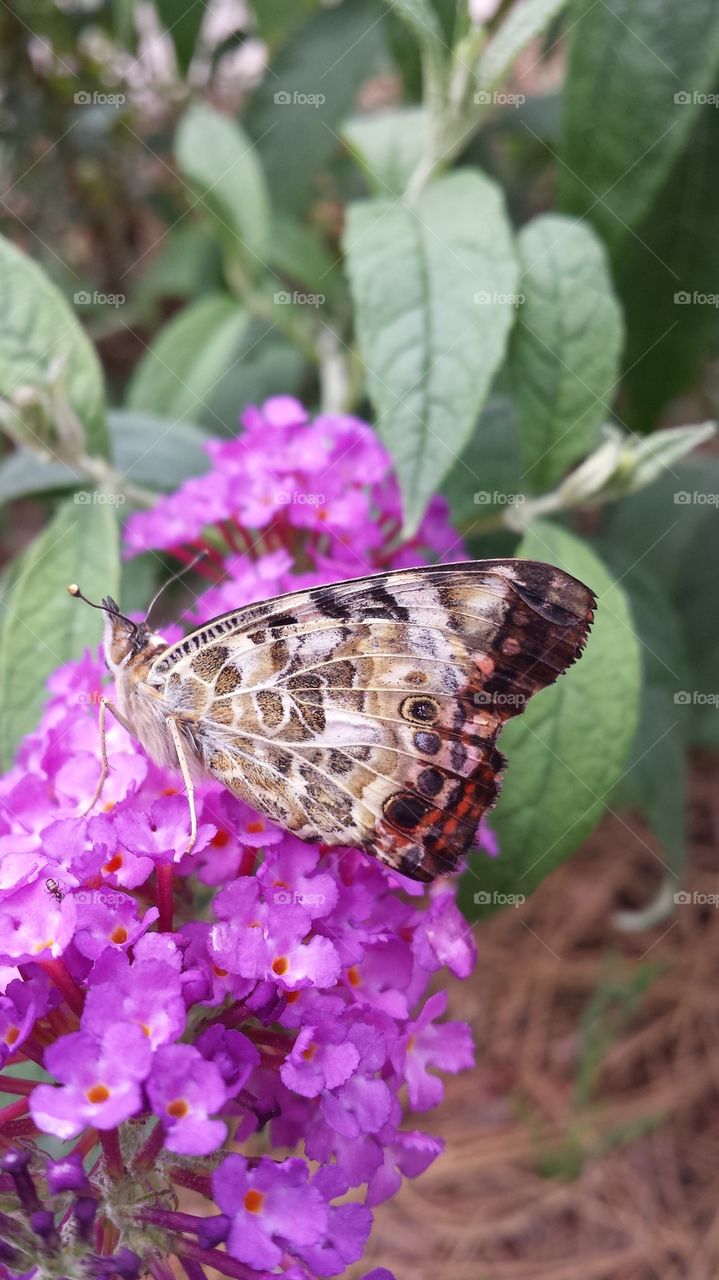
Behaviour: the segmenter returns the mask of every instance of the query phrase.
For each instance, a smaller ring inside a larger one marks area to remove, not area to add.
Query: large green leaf
[[[390,194],[402,196],[412,175],[428,148],[430,131],[429,113],[422,107],[407,107],[401,110],[378,114],[356,116],[345,122],[340,131],[364,171],[369,189],[374,194],[381,196]]]
[[[263,267],[269,232],[269,204],[265,180],[255,142],[234,122],[205,104],[196,104],[189,109],[180,122],[175,141],[175,156],[179,170],[199,198],[200,205],[214,217],[220,240],[230,252],[240,256],[255,274]]]
[[[146,410],[164,417],[188,415],[206,420],[209,413],[208,399],[238,352],[249,323],[248,314],[227,294],[211,294],[184,309],[163,328],[135,371],[127,394],[127,407],[134,410]]]
[[[537,492],[551,488],[571,464],[594,447],[600,423],[608,417],[618,372],[623,333],[621,313],[613,289],[601,243],[588,225],[548,214],[532,221],[519,235],[520,290],[524,298],[512,338],[511,365],[514,392],[519,411],[519,424],[526,487]]]
[[[67,398],[85,430],[87,452],[96,455],[106,453],[105,398],[102,372],[94,349],[66,300],[35,262],[0,235],[0,287],[2,291],[2,307],[0,311],[0,395],[9,399],[23,386],[45,387],[51,367],[63,362],[63,382]]]
[[[375,0],[348,0],[321,11],[293,33],[271,62],[270,70],[250,99],[244,124],[258,143],[275,205],[288,212],[299,213],[322,193],[321,172],[340,148],[339,125],[353,111],[360,86],[384,65],[384,7]]]
[[[626,314],[627,327],[626,372],[622,386],[625,421],[643,430],[654,425],[661,408],[676,394],[692,386],[704,361],[715,353],[719,336],[719,236],[717,232],[716,174],[719,167],[719,123],[716,110],[705,106],[688,144],[637,233],[622,242],[615,257],[614,274]]]
[[[625,768],[638,721],[641,668],[639,645],[624,592],[594,551],[567,530],[543,521],[532,526],[520,545],[519,555],[558,565],[589,585],[598,595],[597,615],[584,652],[577,664],[551,687],[535,696],[524,713],[507,724],[500,743],[509,763],[498,807],[490,820],[500,840],[501,856],[492,862],[475,856],[462,883],[462,902],[469,915],[484,914],[502,905],[502,895],[527,895],[568,855],[595,826]]]
[[[672,464],[656,483],[607,509],[602,513],[601,544],[621,572],[629,575],[638,564],[644,572],[654,577],[670,600],[681,629],[687,664],[686,680],[676,681],[673,700],[680,720],[681,735],[700,745],[719,745],[719,680],[719,557],[716,553],[719,498],[719,459],[709,454]]]
[[[710,89],[719,59],[719,8],[714,0],[696,0],[682,5],[670,0],[577,0],[570,11],[571,43],[563,106],[564,123],[559,180],[560,203],[568,212],[590,216],[608,240],[617,241],[643,217],[689,135],[699,111],[708,111],[700,96]]]
[[[404,495],[407,529],[415,529],[428,499],[454,465],[471,434],[494,373],[503,358],[509,331],[515,317],[514,294],[517,270],[512,241],[500,193],[489,179],[467,169],[431,183],[410,207],[398,201],[372,200],[351,206],[345,240],[349,277],[356,306],[358,342],[366,370],[367,388],[376,408],[378,431],[394,456]]]
[[[200,474],[209,468],[209,459],[204,447],[208,437],[199,427],[184,421],[176,421],[140,411],[112,410],[109,416],[114,464],[122,479],[129,483],[162,491],[173,491],[187,478]]]
[[[493,394],[485,404],[473,435],[465,450],[443,482],[442,492],[450,504],[454,524],[466,536],[472,536],[476,522],[482,523],[486,518],[522,501],[524,495],[520,491],[520,459],[516,409],[512,400],[507,395]]]
[[[68,500],[28,549],[9,585],[0,639],[0,764],[8,768],[20,739],[36,725],[45,697],[45,680],[56,667],[71,658],[80,658],[85,647],[98,644],[102,628],[100,614],[67,597],[66,584],[78,581],[90,599],[117,592],[120,568],[117,523],[114,506],[102,499],[107,495],[94,491],[85,495],[87,502]]]

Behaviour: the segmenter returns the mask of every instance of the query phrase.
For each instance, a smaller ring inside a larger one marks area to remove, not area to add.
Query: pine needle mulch
[[[452,1015],[471,1021],[477,1044],[477,1069],[448,1081],[445,1103],[435,1114],[411,1117],[415,1125],[443,1135],[447,1152],[417,1182],[407,1183],[398,1197],[378,1210],[372,1247],[357,1275],[374,1265],[391,1268],[399,1280],[688,1280],[716,1280],[719,1275],[719,907],[719,797],[716,762],[696,761],[690,789],[688,867],[682,888],[694,897],[653,928],[637,932],[620,931],[613,922],[616,911],[645,907],[655,897],[664,876],[655,841],[638,819],[608,817],[579,854],[547,879],[530,901],[478,927],[479,963],[474,978],[452,990]]]

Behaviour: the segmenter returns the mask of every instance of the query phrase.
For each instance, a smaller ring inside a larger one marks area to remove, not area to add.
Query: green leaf
[[[343,286],[336,259],[313,229],[282,213],[276,213],[273,219],[271,241],[268,251],[268,259],[272,267],[283,276],[305,287],[306,291],[323,295],[335,302]]]
[[[394,112],[353,117],[344,123],[341,133],[365,174],[370,192],[380,196],[390,194],[401,196],[406,189],[412,175],[429,146],[430,122],[426,109],[422,107],[408,107]]]
[[[128,389],[127,408],[134,410],[145,410],[166,417],[194,416],[204,421],[210,413],[207,402],[238,350],[249,323],[248,315],[232,298],[223,294],[210,294],[187,307],[165,325],[137,367]]]
[[[234,122],[205,104],[197,104],[190,107],[180,122],[175,141],[175,155],[178,168],[199,198],[202,206],[213,218],[221,241],[230,253],[240,256],[254,273],[264,265],[263,257],[267,246],[270,214],[266,184],[255,142]]]
[[[526,485],[535,492],[550,489],[573,463],[595,446],[600,423],[608,417],[618,374],[623,335],[621,312],[615,296],[601,243],[588,225],[548,214],[534,219],[519,235],[520,288],[525,300],[520,307],[511,347],[511,373],[519,414],[519,425]]]
[[[7,608],[0,634],[0,759],[4,768],[9,767],[20,739],[37,724],[46,695],[46,679],[57,666],[72,658],[80,658],[84,648],[98,645],[103,627],[98,613],[67,597],[66,584],[78,581],[90,599],[117,593],[120,567],[117,522],[113,507],[98,500],[85,503],[68,501],[61,508],[24,554],[8,590]]]
[[[106,453],[105,400],[103,377],[96,353],[70,306],[35,262],[0,235],[0,283],[2,288],[3,304],[0,316],[0,394],[10,400],[21,386],[43,387],[47,384],[49,371],[59,360],[63,362],[63,382],[69,402],[85,429],[87,452],[97,455]]]
[[[674,396],[694,385],[706,360],[713,357],[719,340],[719,310],[717,303],[719,272],[719,238],[717,231],[716,173],[719,169],[719,132],[716,109],[704,106],[688,144],[635,236],[625,238],[615,256],[614,274],[626,314],[628,340],[625,355],[626,371],[622,386],[624,417],[629,425],[644,430],[654,425],[661,410]]]
[[[141,411],[113,410],[108,417],[112,443],[114,464],[122,479],[129,483],[163,491],[173,491],[187,479],[205,472],[209,466],[209,459],[204,446],[208,438],[206,433],[198,427],[184,421],[177,421]]]
[[[570,0],[520,0],[510,10],[500,26],[492,36],[479,60],[477,77],[479,89],[491,89],[505,78],[516,58],[529,42],[542,34],[567,5]]]
[[[13,451],[0,465],[0,505],[26,496],[77,487],[82,481],[82,477],[66,464],[45,459],[31,449],[20,447]]]
[[[540,521],[526,533],[519,550],[520,556],[554,563],[583,581],[597,593],[598,605],[595,621],[581,660],[550,688],[534,696],[523,714],[508,723],[500,745],[509,762],[498,807],[490,820],[499,837],[501,853],[496,862],[474,856],[461,890],[463,908],[473,917],[501,907],[501,895],[529,895],[544,878],[579,845],[597,823],[622,773],[637,728],[641,672],[640,653],[627,601],[620,586],[593,550],[564,528]]]
[[[675,690],[686,682],[686,668],[679,620],[659,582],[640,564],[623,577],[623,584],[629,597],[634,625],[640,641],[643,672],[639,724],[630,750],[625,774],[612,796],[612,808],[635,806],[642,810],[656,838],[664,850],[675,876],[681,873],[684,852],[686,771],[684,731],[681,706],[674,702]]]
[[[442,491],[450,504],[454,524],[467,536],[471,536],[475,523],[480,522],[491,512],[496,512],[521,498],[519,445],[516,408],[507,395],[497,394],[491,396],[483,408],[475,431],[469,444],[444,481]]]
[[[245,118],[246,127],[258,144],[275,206],[294,214],[304,211],[314,198],[323,195],[322,171],[341,149],[338,126],[354,109],[359,88],[374,74],[385,67],[384,7],[375,0],[347,0],[333,7],[323,9],[291,35],[270,64],[270,71],[250,98]]]
[[[155,0],[156,8],[161,22],[172,39],[179,69],[182,75],[186,74],[193,56],[205,13],[205,6],[202,0],[188,0],[178,5],[175,0]]]
[[[567,212],[590,217],[608,241],[617,241],[644,216],[688,138],[699,111],[709,111],[696,97],[710,89],[719,59],[719,9],[714,0],[700,0],[678,5],[672,0],[576,0],[570,12],[571,42],[563,105],[563,142],[560,149],[559,202]]]
[[[407,530],[415,530],[428,499],[452,468],[471,434],[494,373],[502,360],[515,311],[512,299],[517,277],[514,251],[500,193],[489,179],[465,169],[437,181],[422,191],[413,206],[381,199],[350,206],[345,242],[349,277],[357,312],[357,336],[367,378],[367,388],[375,406],[379,433],[393,454],[404,494]]]
[[[719,746],[719,680],[719,557],[715,554],[717,517],[719,502],[719,458],[705,454],[674,464],[650,486],[602,512],[601,545],[621,573],[630,574],[633,566],[641,564],[643,571],[654,576],[668,596],[681,629],[687,664],[686,682],[677,683],[674,690],[675,706],[680,716],[682,736],[697,745]]]

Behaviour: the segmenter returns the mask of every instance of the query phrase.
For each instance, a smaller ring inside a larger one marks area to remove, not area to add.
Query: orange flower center
[[[126,942],[128,938],[128,934],[126,928],[123,926],[117,926],[110,935],[110,941],[116,944],[120,945]]]
[[[247,832],[255,834],[261,833],[265,830],[264,823],[261,819],[251,820],[247,825]]]
[[[13,1025],[8,1028],[5,1034],[4,1040],[7,1045],[10,1046],[14,1045],[19,1037],[20,1033],[20,1028]]]
[[[214,837],[212,838],[211,843],[215,848],[223,848],[230,842],[230,836],[229,832],[223,829],[218,829]]]
[[[178,1098],[169,1102],[166,1107],[166,1111],[169,1116],[176,1119],[180,1119],[187,1115],[190,1109],[189,1104],[185,1098]]]
[[[103,872],[107,874],[113,873],[119,870],[123,864],[122,856],[117,852],[103,867]]]
[[[301,1056],[306,1060],[310,1061],[313,1059],[317,1051],[317,1046],[313,1043],[312,1043],[303,1051]]]
[[[245,1209],[250,1213],[257,1214],[261,1212],[265,1197],[263,1193],[255,1189],[251,1188],[245,1194],[243,1201]]]
[[[287,956],[278,956],[273,961],[271,966],[273,973],[278,976],[282,976],[289,970],[289,962]]]
[[[93,1104],[99,1104],[107,1101],[110,1097],[110,1090],[104,1083],[97,1083],[86,1090],[85,1095],[87,1101]]]
[[[351,986],[356,987],[361,986],[361,976],[357,966],[353,965],[348,968],[347,973],[347,978]]]

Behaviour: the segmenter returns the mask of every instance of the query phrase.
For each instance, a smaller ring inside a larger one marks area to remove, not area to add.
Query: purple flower
[[[447,1022],[438,1027],[433,1024],[446,1010],[447,1000],[446,992],[439,992],[429,998],[418,1018],[409,1024],[407,1029],[405,1073],[410,1103],[415,1110],[426,1110],[440,1103],[444,1090],[440,1080],[427,1072],[430,1066],[454,1073],[475,1065],[470,1030],[466,1024],[458,1022]]]
[[[185,1155],[206,1155],[220,1147],[228,1134],[225,1123],[207,1117],[221,1109],[228,1095],[220,1071],[215,1063],[204,1058],[196,1048],[190,1045],[175,1044],[163,1047],[154,1054],[151,1074],[147,1084],[147,1093],[153,1109],[167,1129],[165,1145],[169,1150]]]
[[[256,1269],[276,1267],[281,1261],[285,1250],[301,1250],[319,1243],[325,1235],[328,1225],[328,1205],[319,1189],[309,1182],[308,1168],[304,1160],[290,1159],[278,1164],[266,1157],[261,1158],[253,1169],[241,1155],[230,1155],[213,1175],[213,1194],[218,1207],[231,1221],[226,1245],[229,1253]]]
[[[137,950],[132,965],[124,953],[108,948],[97,962],[92,974],[82,1019],[82,1028],[97,1036],[102,1035],[110,1028],[123,1025],[139,1028],[152,1050],[175,1039],[184,1029],[186,1016],[179,971],[164,957],[157,959],[145,957]]]
[[[110,1026],[100,1041],[82,1031],[63,1037],[48,1049],[45,1056],[45,1067],[64,1087],[58,1088],[45,1084],[38,1085],[30,1096],[31,1113],[38,1127],[61,1138],[73,1138],[87,1126],[103,1130],[113,1128],[140,1110],[142,1101],[141,1083],[148,1074],[152,1054],[147,1039],[139,1029],[124,1025]]]

